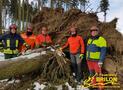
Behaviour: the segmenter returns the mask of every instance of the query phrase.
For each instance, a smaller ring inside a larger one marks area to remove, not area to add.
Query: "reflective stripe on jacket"
[[[87,60],[93,60],[100,61],[98,60],[103,61],[104,61],[106,54],[106,48],[107,46],[106,41],[103,37],[99,36],[98,38],[94,39],[89,38],[89,39],[87,43],[87,49],[86,56]]]
[[[30,47],[31,45],[31,49],[34,49],[36,40],[36,37],[33,33],[31,36],[27,36],[25,32],[24,34],[21,34],[21,37],[24,39],[25,43],[29,45]],[[27,48],[24,46],[22,46],[22,49]]]
[[[18,52],[19,43],[24,44],[24,41],[19,34],[13,34],[15,35],[11,34],[7,34],[2,37],[4,49],[4,53],[7,54],[17,54]]]

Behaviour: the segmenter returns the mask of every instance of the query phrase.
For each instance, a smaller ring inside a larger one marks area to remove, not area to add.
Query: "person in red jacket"
[[[43,48],[48,46],[52,44],[52,42],[51,38],[48,34],[48,32],[47,34],[48,28],[45,26],[41,27],[40,31],[41,29],[41,34],[39,34],[36,38],[36,46],[39,47],[43,47]]]
[[[27,31],[25,33],[21,34],[21,36],[24,40],[30,47],[30,49],[34,49],[35,47],[35,43],[36,37],[33,33],[32,26],[30,24],[27,28]],[[22,50],[23,50],[27,47],[24,46],[22,46]]]
[[[77,35],[77,29],[75,27],[71,27],[73,28],[70,28],[70,35],[71,35],[68,39],[65,45],[61,47],[63,48],[60,49],[63,49],[69,46],[71,61],[74,74],[75,72],[75,77],[79,84],[82,79],[81,64],[81,60],[83,59],[84,53],[84,42],[81,36]]]

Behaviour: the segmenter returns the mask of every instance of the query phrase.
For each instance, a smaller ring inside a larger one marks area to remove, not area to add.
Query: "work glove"
[[[59,47],[59,49],[62,53],[62,47]]]
[[[0,50],[3,50],[3,47],[0,47]]]
[[[102,67],[103,62],[98,61],[100,62],[98,62],[99,67]]]
[[[41,46],[40,45],[36,45],[35,48],[41,48]]]
[[[27,44],[25,45],[28,50],[29,48],[30,50],[31,46]]]
[[[84,54],[80,54],[79,57],[81,59],[85,58],[84,57]]]
[[[44,47],[48,46],[47,45],[47,42],[43,42],[42,45]]]

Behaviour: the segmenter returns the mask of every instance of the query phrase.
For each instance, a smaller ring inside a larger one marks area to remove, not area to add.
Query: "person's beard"
[[[26,34],[27,36],[31,36],[33,33],[32,32],[28,32],[27,30]]]
[[[94,35],[96,36],[91,36],[92,39],[98,39],[99,37],[99,35]]]
[[[10,31],[11,36],[12,35],[15,35],[16,33],[17,32],[13,33]]]
[[[72,37],[76,37],[77,35],[77,33],[72,33],[74,34],[71,33],[71,34]]]

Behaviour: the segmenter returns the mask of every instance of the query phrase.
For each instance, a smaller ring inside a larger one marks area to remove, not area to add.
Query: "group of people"
[[[70,33],[70,36],[65,44],[59,48],[62,52],[65,48],[69,47],[70,56],[71,60],[71,63],[73,70],[74,75],[77,82],[81,82],[82,78],[82,70],[81,63],[84,56],[85,54],[86,58],[88,67],[89,68],[90,76],[92,76],[96,73],[101,73],[101,68],[106,56],[106,50],[107,44],[105,39],[100,35],[100,31],[98,27],[96,26],[92,26],[90,29],[90,36],[87,41],[87,44],[85,44],[85,43],[82,37],[77,34],[77,29],[76,27],[72,27],[69,29]],[[17,54],[20,52],[22,52],[29,48],[32,49],[36,48],[35,47],[39,48],[42,47],[42,48],[48,46],[46,45],[50,45],[53,43],[50,36],[48,35],[47,30],[48,30],[46,26],[41,27],[40,29],[41,33],[39,35],[35,36],[33,33],[32,26],[28,26],[26,32],[22,34],[17,34],[17,26],[14,24],[13,24],[8,28],[10,29],[10,33],[6,34],[2,36],[0,36],[0,46],[4,45],[3,46],[4,51],[3,51],[5,55],[5,59],[14,58],[12,57],[17,57]],[[86,46],[86,49],[85,47]]]
[[[3,52],[5,56],[5,59],[9,59],[12,58],[17,57],[19,53],[23,53],[24,52],[28,49],[32,49],[42,47],[46,47],[48,45],[52,44],[52,42],[51,37],[47,34],[47,30],[48,30],[46,26],[42,26],[40,29],[41,33],[38,36],[34,35],[32,26],[30,24],[27,28],[26,32],[21,34],[18,34],[17,31],[17,26],[14,24],[12,24],[11,26],[10,24],[9,31],[10,29],[9,33],[5,34],[1,36],[0,37],[0,41],[1,49],[3,49]]]
[[[67,47],[69,47],[70,55],[73,71],[75,78],[79,84],[80,83],[81,83],[83,77],[82,76],[82,64],[81,64],[85,54],[86,58],[86,59],[90,75],[90,77],[93,77],[97,72],[97,74],[101,74],[102,73],[101,71],[102,65],[104,61],[106,56],[106,52],[107,44],[106,40],[101,36],[99,28],[96,26],[92,26],[90,29],[90,37],[88,39],[86,45],[85,43],[82,37],[77,34],[77,28],[74,27],[70,28],[70,35],[71,35],[68,39],[65,45],[60,48],[62,50]],[[92,84],[93,83],[97,82],[94,80],[96,79],[92,80]],[[86,49],[85,47],[86,46]]]

